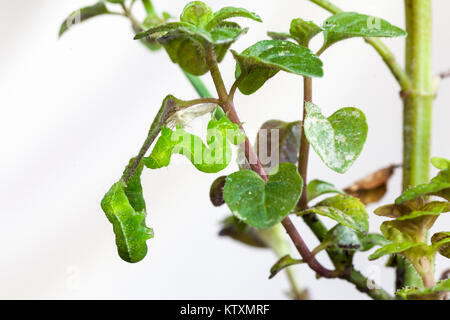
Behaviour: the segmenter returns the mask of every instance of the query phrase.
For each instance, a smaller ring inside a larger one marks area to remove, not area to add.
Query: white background
[[[121,17],[102,17],[76,27],[61,39],[57,39],[58,26],[70,12],[94,1],[70,0],[18,0],[12,1],[0,0],[0,132],[1,140],[0,177],[1,217],[0,298],[74,299],[163,299],[170,298],[207,299],[219,298],[254,299],[284,299],[289,286],[283,274],[268,281],[269,268],[276,260],[270,251],[250,249],[227,239],[217,237],[218,224],[228,213],[226,206],[215,210],[208,201],[209,186],[217,175],[198,174],[185,159],[177,159],[170,168],[145,172],[143,179],[149,214],[148,223],[155,231],[155,238],[149,241],[149,255],[143,262],[133,265],[121,261],[116,252],[112,229],[98,205],[102,196],[119,177],[128,159],[136,154],[165,95],[171,93],[182,99],[196,98],[196,94],[164,52],[153,54],[132,39],[129,23]],[[310,177],[334,181],[340,188],[381,167],[401,161],[401,104],[398,85],[373,49],[358,38],[340,43],[324,54],[325,78],[315,81],[314,99],[327,115],[344,106],[357,106],[366,113],[370,128],[368,141],[360,158],[346,176],[335,174],[323,165],[316,155],[312,155]],[[300,116],[301,78],[280,73],[252,97],[237,94],[236,101],[239,113],[252,140],[259,125],[268,119],[297,120]],[[251,31],[234,46],[240,51],[265,36],[266,30],[287,31],[291,18],[302,17],[320,23],[330,14],[305,0],[243,1],[208,1],[215,10],[227,5],[244,6],[262,16],[264,24],[242,21]],[[450,46],[448,39],[450,1],[434,0],[434,72],[450,68]],[[341,280],[316,280],[313,272],[303,265],[296,268],[315,299],[367,299],[351,285]],[[450,116],[450,80],[444,83],[435,104],[432,155],[450,157],[448,120]],[[399,26],[404,26],[403,1],[373,0],[342,0],[335,2],[345,9],[380,16]],[[357,268],[376,277],[386,290],[393,291],[393,270],[384,268],[386,257],[376,262],[380,269],[370,269],[366,254],[359,254],[356,260]],[[156,8],[178,14],[184,5],[185,0],[155,1]],[[229,54],[221,67],[228,85],[233,81],[234,61]],[[389,203],[399,194],[400,170],[389,185],[391,190],[382,203]],[[386,43],[403,62],[404,39],[388,39]],[[304,224],[299,221],[298,228],[312,248],[318,243]],[[433,230],[449,230],[449,218],[441,218]],[[437,276],[450,264],[441,257],[437,257]],[[371,214],[371,231],[377,231],[382,220]],[[206,118],[193,124],[193,128],[204,128]],[[331,266],[325,255],[319,255],[324,264]],[[212,91],[210,78],[204,77]],[[237,168],[230,166],[226,172],[232,172]],[[318,38],[314,46],[321,45]]]

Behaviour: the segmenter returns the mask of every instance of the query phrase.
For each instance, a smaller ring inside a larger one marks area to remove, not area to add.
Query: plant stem
[[[229,100],[229,96],[226,89],[219,69],[214,51],[212,47],[206,49],[206,60],[218,94],[221,101],[225,102],[222,106],[223,110],[227,113],[230,120],[234,123],[240,125],[244,133],[241,122],[236,112],[233,102]],[[288,216],[281,222],[305,262],[319,275],[326,278],[334,278],[337,276],[335,271],[329,270],[322,266],[315,258],[312,254],[304,241]],[[251,168],[263,179],[267,182],[268,178],[247,136],[245,143],[245,156],[249,163]]]
[[[406,30],[408,34],[406,42],[406,71],[412,83],[411,89],[403,94],[404,103],[403,120],[403,190],[429,181],[429,167],[431,136],[432,112],[434,93],[432,70],[432,19],[431,0],[405,0]],[[434,275],[433,268],[428,268],[428,272],[422,276],[425,286],[431,286],[434,282]],[[406,268],[404,286],[409,286],[413,276],[412,272]]]
[[[190,83],[200,97],[205,98],[212,97],[211,93],[209,91],[206,86],[200,78],[196,76],[194,76],[184,71],[183,72],[184,74]]]
[[[404,95],[404,132],[403,189],[420,184],[428,182],[429,178],[429,169],[432,111],[434,93],[433,89],[432,66],[432,31],[431,0],[405,0],[406,28],[408,35],[406,43],[406,67],[408,75],[412,82],[412,89]]]
[[[396,60],[394,55],[388,48],[380,39],[374,38],[365,38],[365,41],[373,47],[379,54],[391,72],[399,83],[403,91],[408,91],[411,86],[411,82],[408,76],[405,71]],[[342,9],[333,4],[329,1],[325,0],[309,0],[312,2],[332,13],[335,14],[342,12]]]
[[[153,13],[151,14],[156,14],[156,12],[153,5],[151,0],[142,0],[142,1],[147,13],[149,14]]]
[[[307,192],[306,187],[308,182],[307,177],[307,173],[309,154],[310,145],[308,140],[307,140],[304,128],[304,121],[306,117],[306,103],[312,102],[312,78],[304,77],[303,81],[304,91],[303,112],[303,120],[301,130],[300,146],[299,159],[298,166],[299,172],[303,180],[304,186],[302,195],[299,202],[299,209],[303,210],[307,208]]]

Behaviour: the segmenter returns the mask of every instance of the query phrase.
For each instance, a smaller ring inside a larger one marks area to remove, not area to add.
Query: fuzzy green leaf
[[[307,189],[307,196],[308,202],[309,202],[322,195],[332,193],[339,193],[343,194],[343,192],[335,187],[334,185],[324,181],[320,180],[313,180],[308,184]]]
[[[435,166],[442,168],[438,175],[432,179],[429,183],[416,186],[409,189],[403,193],[400,197],[396,199],[396,204],[400,204],[417,198],[426,195],[435,195],[443,197],[447,199],[446,195],[450,192],[450,169],[446,159],[442,159],[434,158],[433,161]]]
[[[438,250],[441,255],[447,258],[450,258],[450,232],[441,232],[434,234],[431,239],[432,245],[435,250]]]
[[[281,258],[274,264],[270,270],[270,274],[269,279],[271,279],[276,276],[279,272],[286,268],[294,265],[303,263],[303,261],[301,260],[295,259],[290,256],[290,255],[286,255]]]
[[[236,79],[243,75],[239,85],[239,90],[243,93],[248,95],[253,93],[263,86],[265,82],[274,76],[280,71],[284,71],[302,76],[315,77],[323,77],[322,63],[318,57],[317,57],[307,48],[300,46],[288,41],[276,40],[263,40],[253,45],[245,50],[240,54],[232,50],[232,52],[237,62],[236,71]]]
[[[422,288],[408,287],[397,291],[396,294],[406,299],[410,299],[414,300],[415,299],[424,300],[428,299],[435,300],[437,295],[438,296],[443,293],[450,291],[450,279],[446,279],[439,282],[434,286],[430,288]]]
[[[352,165],[358,157],[362,150],[367,137],[368,127],[365,116],[359,109],[349,107],[341,109],[336,112],[328,118],[322,115],[319,107],[311,103],[307,103],[306,106],[307,113],[304,126],[306,136],[315,151],[329,168],[339,173],[345,173]]]
[[[122,180],[113,185],[104,197],[101,203],[102,208],[113,227],[114,232],[116,236],[116,243],[119,255],[125,262],[134,263],[141,261],[146,255],[148,250],[146,241],[153,237],[153,231],[145,225],[146,212],[145,207],[145,202],[142,195],[142,188],[140,180],[140,175],[142,171],[143,165],[141,164],[130,179],[126,185]]]
[[[85,7],[73,12],[69,17],[64,20],[60,27],[59,34],[59,38],[66,32],[74,25],[85,21],[100,15],[111,14],[103,2],[99,2],[94,5]]]
[[[202,2],[198,1],[194,1],[187,4],[184,9],[181,15],[180,20],[182,22],[186,22],[194,25],[200,27],[205,27],[208,23],[213,17],[213,12],[209,6]]]
[[[328,217],[347,227],[348,227],[363,233],[367,233],[368,229],[368,215],[364,206],[359,200],[353,197],[345,195],[339,195],[323,200],[314,207],[299,213],[300,216],[309,213],[314,213]]]
[[[324,48],[328,47],[337,42],[346,39],[354,37],[393,37],[406,36],[407,34],[404,30],[391,24],[385,20],[378,18],[353,12],[341,12],[329,18],[325,21],[323,26],[324,38]]]
[[[321,32],[322,32],[322,28],[318,26],[311,21],[306,21],[300,18],[292,20],[290,28],[290,35],[301,45],[307,47],[311,39]]]
[[[143,159],[144,164],[151,169],[157,169],[169,166],[172,155],[176,153],[183,155],[188,158],[195,167],[200,171],[207,173],[216,173],[226,168],[230,162],[232,157],[232,151],[229,143],[239,145],[245,141],[245,136],[239,126],[233,123],[227,117],[223,117],[218,120],[212,118],[208,125],[207,136],[207,145],[206,147],[201,138],[186,132],[183,128],[178,128],[174,131],[164,126],[161,131],[161,136],[158,140],[150,156]]]
[[[254,13],[242,8],[230,7],[224,7],[214,14],[213,18],[209,21],[206,27],[207,30],[211,30],[213,29],[222,22],[227,19],[238,17],[248,18],[259,22],[262,22],[260,16],[255,13]]]
[[[422,243],[410,242],[402,242],[400,243],[390,243],[379,249],[369,257],[369,260],[375,260],[385,255],[388,255],[397,253],[401,253],[414,247],[426,245],[427,244]]]
[[[284,163],[274,169],[273,174],[269,176],[267,183],[253,171],[247,170],[238,171],[228,176],[223,193],[225,201],[235,216],[242,221],[257,228],[264,229],[270,228],[283,220],[295,207],[302,193],[303,182],[294,164]]]

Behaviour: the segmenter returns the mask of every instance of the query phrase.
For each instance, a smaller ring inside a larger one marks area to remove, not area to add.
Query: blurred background
[[[132,265],[121,261],[117,254],[111,226],[100,209],[100,200],[113,183],[118,180],[130,157],[135,156],[163,99],[169,92],[182,99],[196,98],[195,93],[176,65],[171,64],[165,52],[152,53],[132,39],[129,22],[121,17],[100,17],[73,28],[59,41],[57,35],[60,24],[75,9],[92,4],[96,0],[21,0],[9,1],[1,0],[0,5],[0,88],[2,156],[0,162],[1,227],[0,299],[285,299],[289,285],[283,273],[268,281],[269,269],[277,258],[268,250],[256,250],[217,236],[220,221],[229,214],[227,207],[213,208],[208,197],[210,185],[218,175],[199,174],[189,162],[179,156],[169,168],[144,173],[143,182],[148,208],[148,224],[155,230],[155,238],[149,241],[149,252],[145,261]],[[358,38],[337,44],[324,54],[325,77],[314,82],[314,99],[327,115],[344,106],[357,106],[365,112],[369,123],[369,138],[360,158],[345,176],[339,175],[326,168],[313,152],[309,176],[334,182],[338,187],[345,187],[367,174],[385,166],[401,162],[401,104],[398,85],[373,49]],[[252,96],[236,95],[237,109],[252,140],[261,124],[271,118],[289,121],[299,120],[302,95],[301,77],[281,73]],[[330,14],[306,0],[261,1],[257,0],[213,0],[206,2],[216,10],[228,5],[244,7],[261,15],[265,24],[242,21],[251,31],[233,47],[240,51],[266,36],[266,30],[287,31],[292,18],[301,17],[321,24]],[[308,266],[300,265],[295,268],[314,299],[368,299],[350,284],[340,280],[318,280]],[[450,116],[450,80],[442,83],[435,105],[432,156],[450,157],[448,120]],[[434,0],[434,72],[449,69],[450,44],[448,40],[450,1]],[[398,26],[404,26],[403,0],[334,0],[343,9],[379,16]],[[359,253],[355,260],[356,267],[392,293],[394,286],[394,270],[384,267],[386,257],[369,264],[366,253]],[[186,4],[185,0],[154,1],[156,9],[178,15]],[[390,203],[400,192],[400,170],[389,183],[389,190],[382,203]],[[229,54],[221,65],[227,85],[232,85],[235,61]],[[403,61],[404,39],[389,39],[385,42],[397,55],[398,60]],[[297,225],[310,247],[317,245],[317,240],[300,220]],[[442,217],[433,230],[447,230],[450,226],[449,217]],[[437,260],[437,277],[449,264],[439,254]],[[208,119],[204,118],[192,123],[192,132],[200,132]],[[371,231],[378,231],[382,220],[371,214]],[[332,265],[322,253],[319,258],[327,267]],[[234,172],[237,166],[231,165],[225,173]],[[214,92],[209,78],[204,76],[209,88]],[[319,37],[313,44],[315,49],[321,44]]]

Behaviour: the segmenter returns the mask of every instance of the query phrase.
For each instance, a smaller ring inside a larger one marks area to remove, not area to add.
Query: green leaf
[[[263,86],[265,82],[274,76],[280,71],[284,71],[302,76],[315,77],[323,77],[322,63],[318,57],[317,57],[307,48],[300,46],[288,41],[276,40],[263,40],[253,45],[245,50],[240,54],[232,50],[232,52],[237,62],[236,73],[236,79],[242,75],[239,86],[239,90],[243,93],[248,95],[253,93]]]
[[[205,27],[208,23],[213,17],[213,13],[210,7],[204,3],[199,1],[194,1],[187,4],[184,9],[181,15],[180,20],[182,22],[186,22],[194,25],[200,27]]]
[[[436,195],[447,199],[450,191],[450,168],[447,167],[448,164],[445,163],[446,159],[440,159],[434,158],[433,163],[438,167],[444,168],[439,172],[437,176],[433,178],[430,182],[426,184],[422,184],[411,188],[404,192],[400,197],[396,199],[396,204],[400,204],[406,201],[410,201],[422,196],[429,195]]]
[[[226,117],[222,117],[220,120],[211,119],[208,125],[207,136],[207,145],[206,147],[201,138],[191,134],[179,127],[174,131],[164,126],[161,131],[161,136],[158,140],[150,156],[143,159],[144,164],[151,169],[157,169],[169,166],[172,155],[176,153],[183,155],[188,158],[195,167],[200,171],[207,173],[216,173],[226,168],[231,161],[232,151],[229,143],[239,145],[245,141],[245,136],[239,126],[233,123]]]
[[[306,21],[302,19],[298,18],[293,20],[292,20],[290,28],[290,35],[301,45],[307,47],[311,39],[313,38],[323,30],[311,21]]]
[[[329,18],[325,21],[323,26],[324,38],[324,49],[339,41],[354,37],[392,37],[407,36],[406,32],[400,28],[393,25],[382,19],[366,15],[353,12],[341,12]]]
[[[435,157],[431,159],[431,162],[434,167],[440,170],[446,170],[450,168],[450,160],[443,158],[442,158]]]
[[[343,225],[339,224],[334,227],[328,231],[322,243],[326,243],[331,245],[334,247],[346,250],[359,250],[362,246],[361,242],[360,237],[357,232]]]
[[[450,278],[445,280],[439,281],[436,285],[430,288],[422,288],[408,287],[397,291],[396,294],[406,299],[416,299],[423,300],[428,299],[435,300],[437,295],[438,296],[443,293],[450,291]]]
[[[267,32],[267,35],[274,40],[287,40],[292,38],[292,37],[289,33],[277,32]]]
[[[410,242],[402,242],[400,243],[390,243],[379,249],[369,257],[369,260],[375,260],[385,255],[388,255],[397,253],[401,253],[414,247],[426,245],[427,244],[422,243]]]
[[[260,235],[259,231],[255,228],[248,225],[242,222],[234,216],[232,216],[225,219],[222,223],[222,228],[220,232],[219,231],[219,236],[229,237],[236,241],[240,242],[252,247],[259,248],[268,248],[267,244]]]
[[[338,193],[343,194],[343,192],[335,187],[334,185],[324,181],[320,180],[313,180],[308,184],[307,189],[307,196],[308,202],[309,202],[322,195],[332,193]]]
[[[365,116],[359,109],[349,107],[341,109],[336,112],[328,118],[322,115],[320,108],[311,103],[306,103],[307,114],[305,119],[304,128],[306,136],[315,151],[329,168],[339,173],[345,173],[352,165],[358,157],[362,150],[367,137],[368,127]]]
[[[105,0],[108,2],[116,4],[124,3],[126,1],[124,0]]]
[[[212,204],[216,207],[219,207],[225,204],[225,200],[223,198],[223,189],[225,185],[226,180],[226,176],[221,176],[214,181],[210,188],[210,200]]]
[[[119,255],[125,262],[134,263],[141,261],[147,254],[147,246],[146,241],[153,237],[153,231],[145,225],[146,212],[145,207],[145,202],[142,195],[142,188],[140,180],[140,175],[142,171],[143,165],[141,164],[130,179],[127,184],[122,180],[113,185],[112,187],[104,197],[101,203],[102,208],[113,227],[114,232],[116,236],[116,243]],[[130,160],[131,165],[134,159]]]
[[[59,34],[59,38],[74,25],[85,21],[97,16],[107,14],[112,14],[108,10],[103,2],[99,2],[94,5],[85,7],[73,12],[69,17],[64,20],[60,27]]]
[[[271,279],[276,276],[279,272],[286,268],[294,265],[303,263],[303,261],[301,260],[295,259],[293,258],[289,255],[285,255],[274,264],[271,269],[269,279]]]
[[[260,16],[255,13],[254,13],[242,8],[229,7],[225,7],[220,10],[214,14],[213,18],[209,21],[206,27],[207,30],[211,30],[213,29],[222,22],[227,19],[233,18],[236,17],[242,17],[251,19],[260,22],[262,22]]]
[[[223,193],[225,201],[235,216],[242,221],[257,228],[264,229],[270,228],[283,220],[295,207],[301,195],[302,191],[303,183],[295,165],[288,163],[282,163],[279,167],[274,169],[273,174],[269,176],[267,183],[253,171],[247,170],[238,171],[228,176],[226,182]]]
[[[265,172],[269,173],[270,171],[281,163],[290,163],[297,164],[300,145],[301,123],[299,122],[293,122],[289,123],[278,120],[271,120],[264,123],[258,131],[255,147],[255,150],[264,168]]]
[[[431,239],[432,244],[434,249],[439,251],[439,253],[443,256],[447,258],[450,258],[450,232],[440,232],[435,234],[434,234]]]
[[[367,233],[368,229],[368,215],[364,206],[358,199],[345,195],[339,195],[326,199],[317,204],[316,206],[299,213],[300,216],[309,213],[314,213],[328,217],[347,227],[348,227],[363,233]]]

